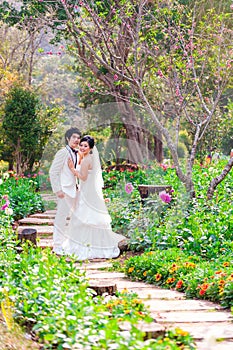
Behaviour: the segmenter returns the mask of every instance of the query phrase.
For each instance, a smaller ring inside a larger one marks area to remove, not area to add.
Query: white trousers
[[[65,194],[65,198],[58,198],[57,205],[57,210],[54,222],[53,239],[53,251],[59,254],[61,250],[62,245],[66,238],[66,234],[67,228],[69,221],[68,219],[72,213],[75,207],[77,199],[77,194],[75,198],[71,198],[71,197]],[[77,193],[78,195],[78,190]]]

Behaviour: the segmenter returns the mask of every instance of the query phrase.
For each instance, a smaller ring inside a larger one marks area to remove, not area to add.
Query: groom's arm
[[[56,193],[58,197],[62,198],[63,191],[62,190],[60,176],[61,178],[61,172],[66,158],[66,154],[65,149],[61,149],[56,153],[53,161],[50,168],[49,173],[52,190],[55,194]]]

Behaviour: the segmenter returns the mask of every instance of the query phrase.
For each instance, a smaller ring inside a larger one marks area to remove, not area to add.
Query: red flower
[[[183,281],[181,280],[179,280],[176,285],[176,289],[180,289],[183,285]]]

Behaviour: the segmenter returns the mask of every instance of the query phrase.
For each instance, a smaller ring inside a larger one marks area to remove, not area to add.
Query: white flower
[[[4,180],[0,179],[0,185],[4,182],[2,181]]]
[[[13,209],[8,207],[5,209],[5,213],[8,215],[12,215],[13,213]]]

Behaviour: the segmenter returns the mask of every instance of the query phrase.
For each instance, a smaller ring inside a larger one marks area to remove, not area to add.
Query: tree
[[[185,185],[188,192],[193,196],[194,190],[192,178],[192,169],[195,158],[198,143],[206,132],[216,111],[224,92],[230,85],[232,69],[232,27],[230,19],[230,1],[220,1],[219,6],[215,8],[210,2],[174,1],[129,0],[101,1],[81,0],[78,5],[76,1],[60,0],[55,2],[49,1],[22,1],[22,5],[17,14],[23,20],[31,18],[36,21],[42,16],[55,31],[60,39],[63,34],[67,38],[68,50],[79,58],[89,69],[107,88],[106,93],[113,94],[120,107],[124,124],[128,126],[127,138],[139,141],[134,151],[135,155],[140,154],[140,146],[143,142],[142,128],[131,108],[133,102],[143,106],[150,118],[150,130],[166,142],[171,154],[178,177]],[[193,127],[193,138],[190,152],[185,172],[182,167],[178,156],[179,132],[183,121],[190,123]],[[9,16],[9,20],[15,18],[15,7]],[[174,126],[172,131],[167,127],[168,123]],[[3,14],[7,6],[6,1],[2,8]]]
[[[11,164],[15,164],[16,173],[20,175],[32,171],[34,163],[40,160],[46,143],[56,123],[59,111],[57,108],[44,108],[41,104],[37,94],[30,89],[19,86],[14,86],[9,92],[5,101],[2,125],[4,141],[2,153],[2,158]]]
[[[40,48],[45,36],[45,30],[44,25],[41,21],[37,21],[36,25],[29,20],[23,22],[18,25],[11,26],[1,21],[0,32],[0,65],[4,70],[8,70],[17,72],[17,75],[24,79],[30,87],[32,83],[32,72],[37,60],[41,58],[38,53],[38,49]]]

